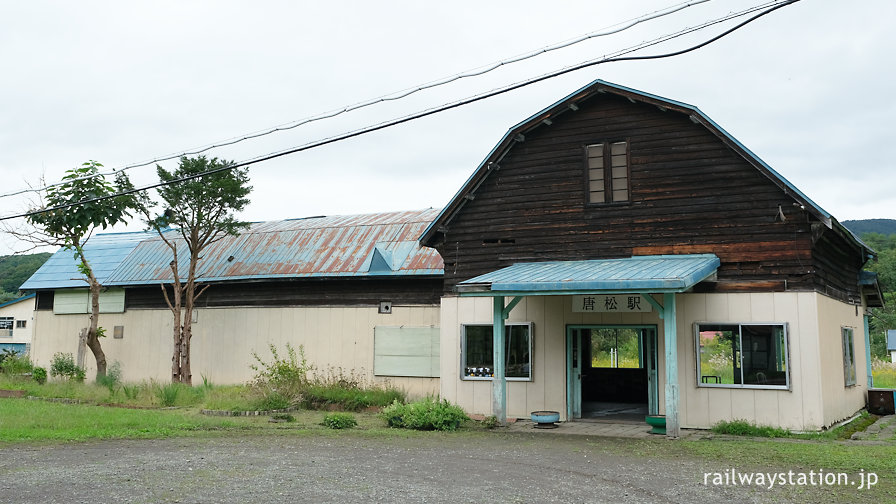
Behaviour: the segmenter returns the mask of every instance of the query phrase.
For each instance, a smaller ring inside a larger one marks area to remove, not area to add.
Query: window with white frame
[[[494,374],[493,326],[489,324],[464,324],[462,328],[461,336],[462,340],[462,377],[466,380],[473,380],[480,379],[491,380]],[[506,323],[505,328],[505,377],[510,380],[528,381],[532,379],[532,364],[531,360],[532,346],[532,323]]]
[[[15,325],[16,328],[19,329],[26,328],[26,320],[16,320]]]
[[[751,323],[733,324],[697,323],[696,328],[697,368],[698,386],[738,388],[789,388],[788,338],[785,324],[757,324]]]
[[[13,337],[13,331],[14,317],[0,317],[0,337]]]
[[[847,327],[842,327],[841,331],[843,354],[844,370],[845,386],[852,386],[856,385],[856,370],[854,346],[854,332],[853,328]]]

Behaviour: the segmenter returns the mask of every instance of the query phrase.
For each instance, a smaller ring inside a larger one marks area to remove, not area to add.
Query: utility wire
[[[157,183],[112,194],[57,206],[4,217],[0,217],[1,221],[69,208],[83,204],[94,202],[196,179],[205,176],[277,158],[344,140],[415,120],[499,95],[572,72],[601,64],[614,62],[648,60],[668,58],[688,53],[704,47],[781,8],[796,3],[801,0],[788,0],[771,7],[727,30],[699,44],[677,51],[655,55],[635,56],[614,56],[588,61],[474,96],[402,117],[285,150],[264,155],[197,174]],[[658,44],[755,11],[765,6],[757,6],[668,35],[615,53],[625,54]]]
[[[196,148],[187,150],[181,153],[159,157],[149,161],[137,163],[65,181],[32,188],[31,187],[7,193],[0,194],[0,198],[10,197],[30,192],[36,193],[51,188],[82,180],[109,175],[124,171],[186,156],[200,154],[213,149],[232,145],[245,141],[296,128],[310,123],[332,118],[356,110],[391,101],[398,101],[421,91],[445,85],[462,79],[484,75],[501,67],[529,59],[599,37],[615,34],[633,27],[644,22],[666,16],[698,4],[709,2],[711,0],[695,0],[661,9],[608,27],[603,31],[593,32],[559,43],[457,74],[360,102],[313,116],[252,133]]]

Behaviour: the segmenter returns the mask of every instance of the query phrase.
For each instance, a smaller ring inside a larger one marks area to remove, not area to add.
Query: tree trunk
[[[98,380],[106,376],[107,368],[107,363],[105,355],[98,337],[99,298],[102,287],[96,279],[91,270],[89,270],[88,280],[91,303],[91,311],[86,339],[86,343],[94,355],[96,363],[96,379]],[[82,261],[86,262],[82,257]]]

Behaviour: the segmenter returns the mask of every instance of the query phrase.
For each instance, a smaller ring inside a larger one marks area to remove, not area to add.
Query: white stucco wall
[[[13,332],[11,337],[4,336],[0,337],[0,343],[30,344],[32,340],[32,333],[34,321],[33,318],[35,301],[33,297],[0,308],[0,317],[12,317],[17,321],[25,321],[25,328],[17,328],[15,322],[13,324]]]
[[[265,362],[270,362],[269,344],[275,345],[283,357],[287,342],[297,349],[302,344],[307,359],[321,374],[340,370],[346,374],[353,372],[371,381],[388,382],[407,391],[411,397],[438,394],[438,378],[382,377],[373,375],[375,326],[439,326],[439,308],[435,306],[393,306],[392,314],[379,314],[376,307],[302,307],[280,308],[239,307],[198,309],[193,330],[191,360],[194,383],[201,383],[203,376],[216,384],[245,383],[255,375],[250,366],[256,363],[251,354],[255,351]],[[170,381],[173,321],[168,310],[133,309],[122,313],[100,314],[100,325],[107,329],[107,337],[101,341],[108,363],[120,362],[124,381],[154,380],[164,382]],[[35,331],[32,349],[32,361],[47,368],[55,352],[64,352],[77,355],[79,330],[87,325],[87,315],[55,315],[49,310],[35,312]],[[95,372],[95,363],[88,349],[84,360],[90,377]],[[118,340],[113,337],[113,326],[124,326],[124,337]]]
[[[861,316],[857,316],[855,307],[812,292],[780,293],[681,294],[677,296],[677,319],[680,398],[680,426],[687,428],[708,428],[720,420],[744,419],[758,424],[779,426],[796,430],[817,430],[849,416],[864,407],[865,381],[865,355]],[[663,322],[655,312],[623,314],[572,313],[569,296],[534,296],[523,299],[510,314],[508,322],[530,322],[534,324],[533,378],[531,382],[508,382],[507,415],[526,419],[531,411],[548,409],[561,412],[562,419],[566,417],[566,327],[573,324],[604,325],[656,325],[658,337],[658,368],[660,413],[665,411],[664,397],[665,375]],[[784,323],[788,328],[790,375],[790,390],[744,389],[698,386],[696,366],[696,340],[694,326],[695,322],[724,323]],[[463,381],[460,377],[461,361],[461,325],[467,323],[492,323],[492,302],[491,298],[444,297],[441,306],[441,396],[458,404],[470,413],[491,414],[491,381]],[[846,389],[843,384],[840,326],[856,327],[855,349],[858,385]]]

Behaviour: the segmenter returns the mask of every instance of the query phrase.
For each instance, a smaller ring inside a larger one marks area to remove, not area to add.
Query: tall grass
[[[876,359],[872,359],[872,368],[873,384],[875,388],[896,388],[896,363],[886,361],[874,358]]]

